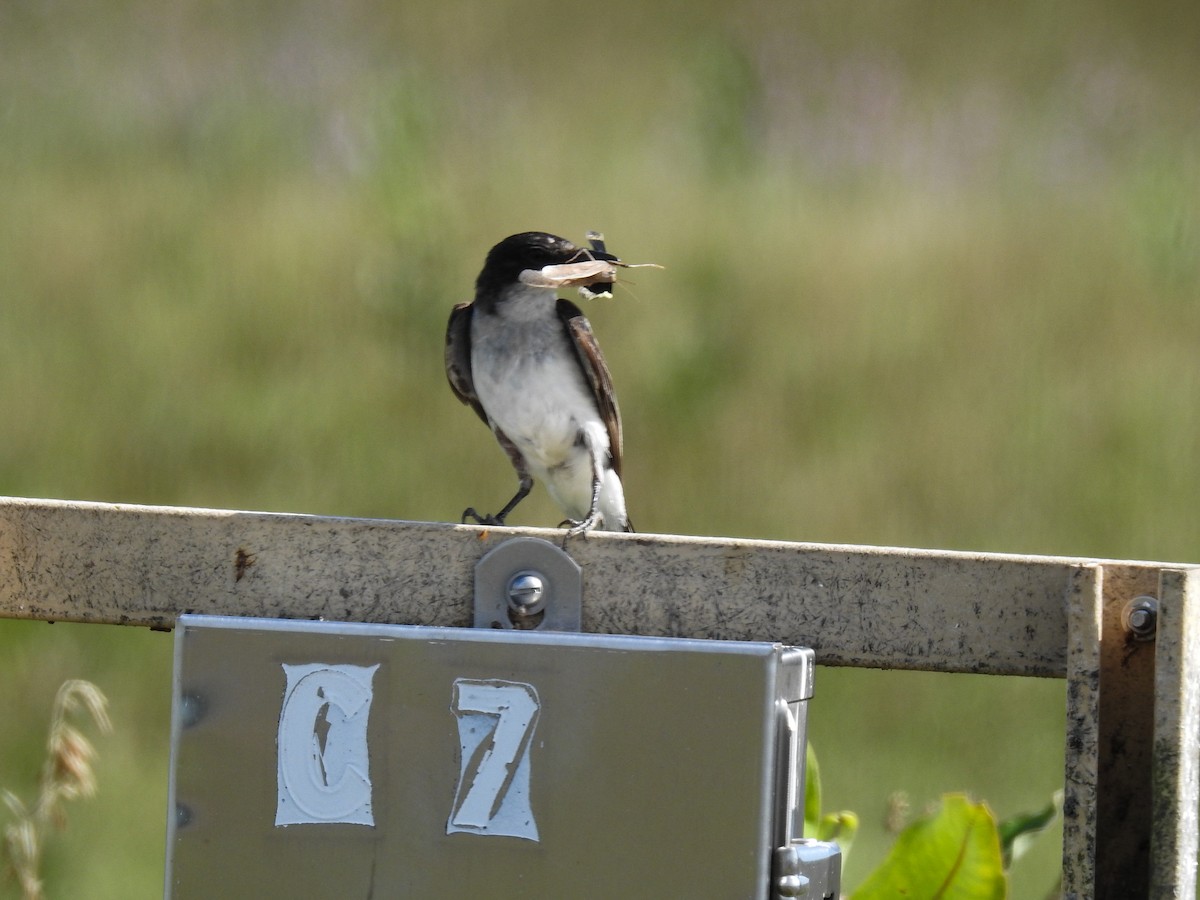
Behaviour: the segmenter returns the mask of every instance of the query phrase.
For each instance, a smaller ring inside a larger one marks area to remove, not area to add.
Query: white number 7
[[[539,698],[533,685],[508,681],[456,679],[453,688],[452,710],[457,717],[461,751],[459,780],[452,811],[447,826],[447,833],[458,832],[512,836],[538,841],[539,837],[529,798],[530,765],[529,748],[540,710]]]

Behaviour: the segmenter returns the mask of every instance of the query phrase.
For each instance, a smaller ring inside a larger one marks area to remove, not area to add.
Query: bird
[[[566,515],[569,537],[593,530],[632,531],[622,485],[622,425],[611,376],[589,322],[575,302],[558,297],[560,287],[577,286],[585,297],[603,296],[612,286],[620,260],[606,251],[602,236],[590,231],[591,249],[581,248],[564,238],[538,230],[511,235],[492,247],[476,280],[474,300],[454,305],[446,332],[445,369],[452,392],[484,421],[509,458],[518,476],[518,490],[496,515],[480,515],[473,507],[465,510],[460,521],[500,526],[539,480]]]

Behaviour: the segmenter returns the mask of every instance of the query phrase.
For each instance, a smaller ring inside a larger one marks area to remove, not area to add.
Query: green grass
[[[0,15],[0,383],[0,494],[439,520],[503,501],[513,488],[507,462],[475,418],[452,398],[441,370],[441,339],[449,306],[467,297],[486,249],[505,234],[533,227],[576,237],[600,227],[623,256],[668,267],[634,272],[629,290],[588,310],[613,369],[625,416],[630,514],[644,531],[1193,561],[1199,558],[1200,210],[1199,11],[1184,2],[946,9],[938,5],[746,4],[479,5],[161,4],[130,0],[99,5],[7,4]],[[858,809],[866,826],[846,872],[852,886],[886,845],[878,820],[890,790],[907,789],[917,807],[944,790],[970,789],[1005,815],[1040,805],[1061,780],[1062,684],[822,669],[812,710],[829,806]],[[50,698],[62,678],[91,677],[111,696],[117,734],[101,742],[101,798],[82,808],[49,873],[54,896],[154,896],[161,886],[169,637],[104,629],[6,623],[0,630],[0,785],[32,782]],[[1012,896],[1041,896],[1054,880],[1054,848],[1029,863]],[[513,521],[547,525],[559,517],[539,489]]]

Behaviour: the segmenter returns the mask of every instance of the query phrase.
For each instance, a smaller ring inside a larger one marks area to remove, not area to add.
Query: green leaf
[[[1061,812],[1063,797],[1063,791],[1056,791],[1047,807],[1033,813],[1019,814],[1009,818],[999,824],[998,830],[1002,848],[1005,867],[1009,867],[1015,859],[1019,859],[1040,834],[1058,818]]]
[[[806,748],[805,809],[804,835],[823,841],[838,843],[844,863],[859,826],[859,819],[853,812],[843,811],[823,815],[821,811],[821,789],[819,767],[814,750],[810,743]]]
[[[981,900],[1002,900],[1007,892],[999,837],[994,817],[985,804],[973,804],[963,795],[952,794],[944,796],[941,807],[934,815],[915,822],[901,833],[887,859],[852,896],[854,900]]]
[[[821,790],[819,766],[816,755],[810,742],[806,746],[806,768],[804,809],[805,835],[810,836],[818,833],[821,816]]]

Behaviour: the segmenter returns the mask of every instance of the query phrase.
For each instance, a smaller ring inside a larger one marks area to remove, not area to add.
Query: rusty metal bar
[[[1103,567],[1099,664],[1098,739],[1094,755],[1096,812],[1091,880],[1086,866],[1086,826],[1082,837],[1064,832],[1064,896],[1092,897],[1102,900],[1149,897],[1158,900],[1194,900],[1196,895],[1198,779],[1200,764],[1200,615],[1194,607],[1200,600],[1200,569],[1161,569],[1157,572],[1112,563]],[[1068,734],[1068,796],[1086,797],[1093,756],[1085,742],[1074,750]],[[1076,652],[1081,683],[1087,680],[1088,639],[1082,638]],[[1069,713],[1069,722],[1087,715],[1087,700]],[[1088,630],[1086,613],[1080,616],[1079,633]]]
[[[813,647],[823,664],[1062,677],[1066,672],[1066,600],[1076,568],[1087,560],[655,535],[601,534],[571,540],[568,550],[585,571],[584,632],[776,641]],[[457,626],[470,624],[473,565],[492,546],[516,535],[531,535],[562,542],[560,531],[32,500],[0,500],[0,617],[133,624],[168,629],[182,612]],[[1156,579],[1157,565],[1129,564]]]
[[[1153,758],[1155,642],[1140,639],[1126,627],[1125,618],[1134,599],[1158,594],[1158,572],[1111,565],[1104,567],[1099,720],[1100,733],[1099,750],[1096,883],[1096,900],[1122,900],[1147,896],[1150,879],[1150,828],[1153,812],[1149,780]]]

